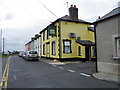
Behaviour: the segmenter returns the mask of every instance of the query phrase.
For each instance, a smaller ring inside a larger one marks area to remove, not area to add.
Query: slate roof
[[[94,43],[89,40],[76,40],[76,42],[84,46],[94,46],[96,44]]]
[[[40,30],[40,34],[44,31],[50,26],[54,24],[59,21],[65,21],[78,23],[90,24],[91,25],[93,23],[85,21],[80,19],[76,20],[71,19],[70,16],[66,15],[64,16],[60,18],[59,18],[50,24],[45,28],[41,31]]]
[[[94,32],[94,27],[88,27],[88,31],[89,30],[93,32]]]
[[[76,22],[80,23],[91,24],[91,23],[80,19],[76,20],[71,19],[71,17],[67,15],[64,16],[60,18],[59,19],[59,20],[66,21]]]
[[[98,19],[93,23],[99,22],[106,19],[120,14],[120,7],[118,7],[114,9],[99,19]]]

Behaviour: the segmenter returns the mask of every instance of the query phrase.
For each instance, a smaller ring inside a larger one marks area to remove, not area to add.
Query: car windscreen
[[[37,54],[37,51],[30,51],[29,54]]]

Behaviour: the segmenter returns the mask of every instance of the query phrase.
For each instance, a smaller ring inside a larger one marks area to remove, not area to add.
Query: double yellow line
[[[2,89],[6,90],[8,83],[8,76],[10,63],[10,58],[12,57],[9,57],[6,64],[2,77],[2,79],[0,85],[0,89]]]

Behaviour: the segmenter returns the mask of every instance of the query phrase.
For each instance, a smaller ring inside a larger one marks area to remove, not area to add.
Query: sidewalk
[[[98,72],[100,73],[93,73],[93,76],[98,79],[100,80],[104,80],[114,82],[120,85],[120,76],[106,73]]]

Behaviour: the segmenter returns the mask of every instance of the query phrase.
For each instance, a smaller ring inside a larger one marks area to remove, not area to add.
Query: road
[[[77,63],[61,65],[49,64],[44,62],[36,61],[25,61],[24,59],[20,58],[17,56],[10,56],[10,64],[8,78],[8,88],[118,88],[118,85],[117,85],[113,83],[100,80],[97,79],[92,76],[91,70],[93,70],[93,72],[95,68],[94,63]]]

